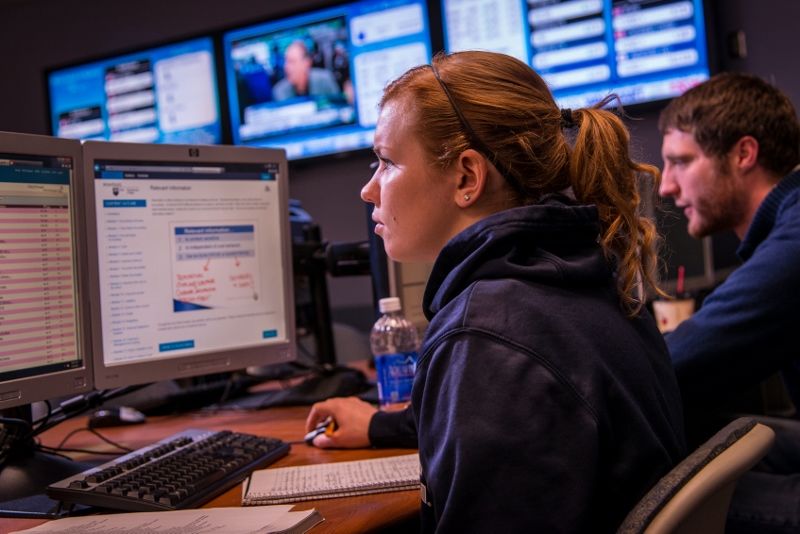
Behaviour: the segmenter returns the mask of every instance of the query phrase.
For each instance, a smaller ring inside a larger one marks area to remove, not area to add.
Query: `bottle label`
[[[380,404],[400,403],[409,401],[415,373],[418,356],[417,351],[411,351],[400,353],[384,354],[376,356],[375,361]]]

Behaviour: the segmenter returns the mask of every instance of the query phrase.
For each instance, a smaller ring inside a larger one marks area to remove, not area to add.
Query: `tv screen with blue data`
[[[611,93],[616,93],[624,104],[640,104],[668,99],[682,94],[686,89],[709,78],[711,70],[709,58],[703,0],[442,0],[442,12],[447,52],[476,49],[501,52],[514,56],[530,65],[545,79],[561,107],[577,108],[592,105]]]
[[[371,147],[378,113],[377,105],[386,83],[410,68],[431,61],[431,45],[426,0],[365,0],[322,9],[226,32],[223,36],[226,79],[234,144],[285,148],[290,159],[305,158]]]
[[[59,137],[87,140],[103,140],[158,143],[213,144],[222,142],[222,130],[213,43],[211,37],[203,37],[54,70],[47,74],[52,134]]]

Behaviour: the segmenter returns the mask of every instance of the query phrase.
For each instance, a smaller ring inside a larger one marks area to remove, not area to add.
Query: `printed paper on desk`
[[[146,531],[151,534],[180,532],[187,534],[206,534],[215,533],[236,534],[303,534],[324,520],[317,510],[291,511],[292,505],[283,506],[262,506],[251,508],[213,508],[190,510],[124,513],[109,515],[98,515],[60,519],[17,533],[34,534],[99,534],[109,532],[116,534],[139,534]]]

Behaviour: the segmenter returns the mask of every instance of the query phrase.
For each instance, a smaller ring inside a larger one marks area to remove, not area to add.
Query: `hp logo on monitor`
[[[189,156],[192,157],[199,157],[200,155],[199,148],[189,148]]]

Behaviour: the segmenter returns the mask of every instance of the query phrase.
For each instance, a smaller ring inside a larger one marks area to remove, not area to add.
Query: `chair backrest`
[[[754,466],[767,452],[773,443],[775,435],[771,428],[752,419],[743,417],[731,422],[681,462],[666,475],[645,495],[628,515],[618,530],[618,534],[712,534],[724,532],[727,514],[733,492],[740,476]]]

